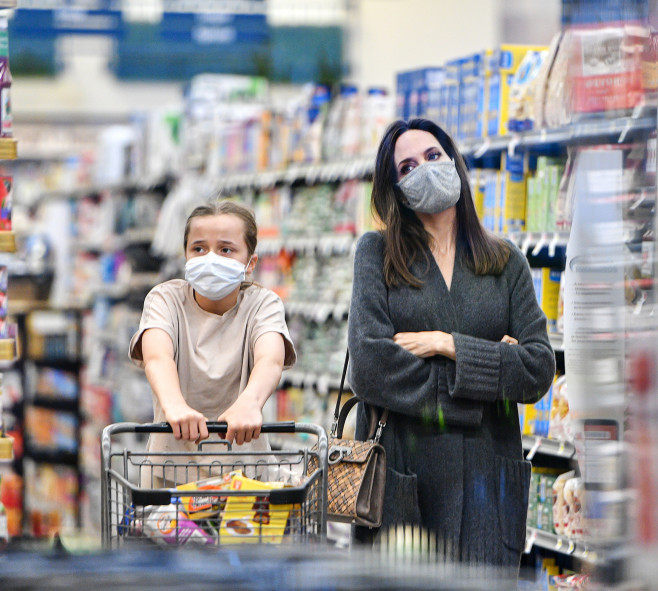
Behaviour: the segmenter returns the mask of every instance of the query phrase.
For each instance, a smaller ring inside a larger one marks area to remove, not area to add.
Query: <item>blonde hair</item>
[[[253,211],[247,207],[236,202],[223,200],[211,202],[198,206],[190,213],[185,224],[183,244],[186,252],[188,239],[191,223],[194,218],[200,217],[220,215],[233,215],[242,220],[244,228],[244,237],[248,250],[249,256],[253,255],[256,249],[257,243],[257,226]]]

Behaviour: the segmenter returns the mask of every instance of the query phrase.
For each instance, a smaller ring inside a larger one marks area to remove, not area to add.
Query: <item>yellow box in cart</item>
[[[244,543],[281,543],[290,513],[292,509],[292,504],[286,504],[271,506],[269,502],[269,494],[261,496],[252,495],[248,496],[228,496],[219,531],[221,544]],[[248,491],[268,491],[285,487],[283,482],[263,482],[248,478],[241,475],[235,475],[231,482],[230,490],[235,491],[243,490]]]
[[[487,118],[487,136],[499,136],[508,135],[509,101],[510,87],[514,74],[528,51],[543,51],[549,49],[545,46],[502,44],[491,53],[489,64],[488,93]]]
[[[232,479],[236,476],[243,474],[240,470],[227,473],[222,475],[188,483],[177,486],[177,489],[185,491],[202,491],[207,492],[207,495],[201,496],[181,496],[180,501],[185,512],[190,519],[195,520],[200,520],[217,515],[220,512],[222,505],[225,501],[225,496],[218,495],[213,493],[223,490],[229,490],[231,485]]]

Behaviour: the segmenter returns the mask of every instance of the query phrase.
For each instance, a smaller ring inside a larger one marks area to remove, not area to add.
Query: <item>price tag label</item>
[[[524,255],[527,255],[527,253],[533,240],[533,238],[532,233],[528,233],[525,238],[521,246],[521,249]]]
[[[540,446],[542,441],[540,437],[537,437],[534,443],[528,453],[526,457],[527,461],[531,461],[536,453]]]
[[[566,448],[564,440],[561,440],[560,443],[558,450],[558,454],[561,455],[565,454]]]
[[[480,158],[489,150],[490,146],[490,140],[487,138],[475,151],[473,155],[474,158],[476,159]]]

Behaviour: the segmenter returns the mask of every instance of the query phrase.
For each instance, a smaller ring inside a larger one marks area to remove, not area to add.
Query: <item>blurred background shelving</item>
[[[266,420],[306,420],[329,426],[344,359],[354,248],[360,234],[377,227],[368,209],[377,140],[394,117],[426,116],[441,122],[455,138],[471,170],[474,199],[484,226],[515,244],[529,259],[538,299],[547,316],[559,373],[551,391],[539,404],[520,408],[523,449],[533,468],[524,565],[542,582],[560,572],[596,573],[610,548],[596,548],[574,524],[553,522],[560,489],[570,473],[570,508],[582,500],[581,448],[569,430],[567,352],[571,342],[564,326],[564,277],[573,219],[575,166],[584,149],[619,152],[623,188],[613,199],[622,202],[623,292],[624,341],[632,349],[654,324],[656,149],[656,3],[556,0],[540,3],[467,0],[454,7],[425,0],[378,1],[253,2],[253,37],[243,37],[242,22],[221,2],[208,2],[209,12],[167,4],[165,12],[155,17],[155,3],[130,3],[99,2],[95,8],[72,2],[67,15],[43,3],[0,2],[9,16],[14,138],[0,138],[2,172],[13,178],[13,229],[0,235],[0,248],[8,275],[8,315],[17,326],[17,340],[1,341],[4,420],[15,440],[15,471],[22,479],[20,537],[46,538],[68,526],[95,535],[100,527],[99,434],[104,425],[117,421],[151,421],[151,394],[142,371],[127,362],[128,341],[138,325],[144,297],[152,285],[182,274],[182,223],[193,206],[217,195],[244,201],[255,210],[259,228],[257,280],[281,295],[300,361],[284,377],[265,410]],[[597,15],[597,22],[588,24],[601,48],[608,35],[622,40],[610,51],[630,58],[617,68],[601,69],[617,86],[586,109],[572,91],[586,76],[575,76],[583,15]],[[33,348],[44,339],[43,328],[52,342],[76,342],[56,357]],[[381,30],[388,21],[397,23],[405,42],[382,43]],[[612,540],[613,549],[637,544],[630,530]],[[525,70],[544,82],[544,96],[520,77]],[[199,42],[229,32],[236,43]],[[630,502],[618,505],[622,520],[633,520]],[[637,404],[629,386],[628,416],[633,418]],[[641,547],[656,548],[655,534],[640,542]],[[87,31],[75,27],[71,14],[87,23]],[[503,88],[515,96],[492,101]],[[60,30],[47,24],[60,17]]]

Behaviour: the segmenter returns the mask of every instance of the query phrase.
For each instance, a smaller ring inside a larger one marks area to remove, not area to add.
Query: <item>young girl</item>
[[[295,364],[296,354],[286,325],[283,305],[279,297],[271,291],[253,282],[244,282],[256,266],[257,227],[252,212],[235,202],[222,201],[196,207],[186,221],[183,243],[186,261],[185,279],[174,279],[155,286],[146,297],[139,328],[130,341],[129,357],[144,369],[153,392],[154,422],[169,422],[174,434],[151,434],[147,447],[148,452],[175,452],[196,451],[198,442],[209,438],[206,421],[227,421],[228,428],[225,438],[237,451],[269,451],[267,436],[260,436],[263,406],[280,381],[282,370]]]

